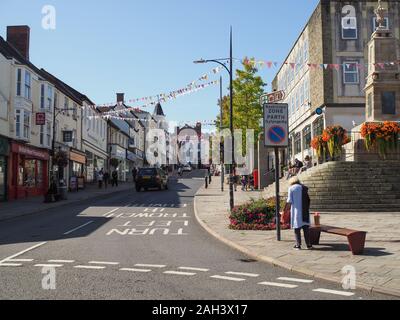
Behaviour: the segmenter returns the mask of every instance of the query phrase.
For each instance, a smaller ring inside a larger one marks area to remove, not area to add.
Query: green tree
[[[233,125],[234,129],[243,129],[243,150],[245,150],[245,137],[246,129],[254,129],[255,133],[255,141],[257,141],[258,135],[262,132],[262,128],[260,125],[260,120],[263,116],[262,106],[260,104],[260,97],[264,92],[264,83],[261,77],[257,75],[258,70],[255,66],[254,59],[250,60],[246,58],[242,62],[243,70],[236,69],[236,76],[233,82]],[[230,101],[229,96],[224,96],[222,101],[223,111],[223,116],[222,123],[224,128],[229,128],[230,120]],[[216,122],[217,127],[219,131],[221,121],[220,116],[218,116]]]

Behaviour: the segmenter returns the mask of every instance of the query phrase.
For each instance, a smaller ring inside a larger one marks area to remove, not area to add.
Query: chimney
[[[7,42],[9,42],[25,59],[29,60],[29,54],[30,34],[30,30],[29,26],[8,26],[7,29]]]
[[[124,103],[124,93],[117,93],[117,103]]]

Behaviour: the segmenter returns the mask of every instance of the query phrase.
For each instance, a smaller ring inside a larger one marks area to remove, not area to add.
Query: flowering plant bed
[[[262,199],[257,200],[253,199],[246,203],[235,207],[232,211],[230,215],[230,223],[229,228],[235,230],[262,230],[260,231],[274,230],[276,229],[275,216],[275,198],[271,198],[266,200]],[[282,224],[280,229],[288,229],[291,227],[287,224]],[[285,202],[281,200],[281,208],[283,209]]]
[[[365,140],[365,146],[368,151],[371,151],[372,148],[376,146],[381,157],[386,158],[389,151],[393,151],[397,150],[400,131],[399,123],[386,121],[387,122],[373,123],[363,123],[361,130],[361,135]]]

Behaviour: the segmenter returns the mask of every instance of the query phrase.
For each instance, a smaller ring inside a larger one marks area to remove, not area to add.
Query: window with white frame
[[[358,38],[357,21],[356,10],[354,6],[350,5],[345,5],[342,9],[341,30],[342,28],[342,39],[347,40],[354,40]]]
[[[293,114],[295,111],[294,112],[295,108],[295,99],[294,94],[292,94],[291,101],[291,113]]]
[[[388,30],[389,28],[389,18],[387,17],[384,18],[383,26],[383,30]],[[378,27],[377,17],[373,17],[373,31],[376,31]]]
[[[343,67],[343,79],[345,84],[358,84],[359,82],[359,71],[357,67],[357,63],[354,61],[350,61],[352,62],[346,61],[348,62],[344,62]]]
[[[77,111],[78,107],[76,103],[73,103],[73,116],[76,120],[77,116]]]
[[[45,85],[43,84],[41,84],[41,88],[40,101],[40,108],[43,109],[45,108]]]
[[[23,110],[21,113],[21,110],[16,110],[15,123],[15,127],[16,137],[20,137],[21,135],[21,117],[23,113]]]
[[[30,135],[30,117],[31,113],[30,112],[23,109],[17,109],[15,112],[15,133],[17,138],[22,139],[29,139]]]
[[[51,110],[52,105],[53,101],[53,87],[49,86],[47,86],[47,91],[46,108],[49,110]]]
[[[304,104],[304,88],[303,83],[301,83],[299,88],[300,94],[300,106],[301,108]]]
[[[46,146],[49,147],[50,147],[51,143],[51,122],[48,121],[46,124]]]
[[[310,84],[309,82],[309,78],[307,77],[304,82],[304,97],[305,103],[308,103],[310,99],[309,84]]]
[[[18,68],[17,71],[17,83],[16,90],[17,92],[16,91],[17,96],[21,96],[22,79],[22,69]]]
[[[297,87],[295,94],[295,106],[297,112],[299,109],[299,90]]]
[[[24,96],[26,99],[31,100],[31,73],[29,71],[25,70],[25,77]]]
[[[24,124],[23,133],[23,137],[27,139],[29,139],[30,135],[30,112],[27,112],[25,109],[23,119],[24,121],[23,126]]]

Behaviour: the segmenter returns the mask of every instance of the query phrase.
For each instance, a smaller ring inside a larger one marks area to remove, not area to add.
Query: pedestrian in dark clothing
[[[110,177],[109,173],[107,172],[109,171],[106,171],[103,176],[103,180],[105,188],[106,189],[107,189]]]
[[[97,176],[99,190],[100,189],[102,188],[103,180],[104,177],[103,170],[100,170],[100,171]]]
[[[112,187],[114,187],[114,185],[118,187],[118,173],[115,169],[112,173]]]
[[[138,172],[136,167],[134,167],[132,171],[133,182],[136,183],[137,172]]]

